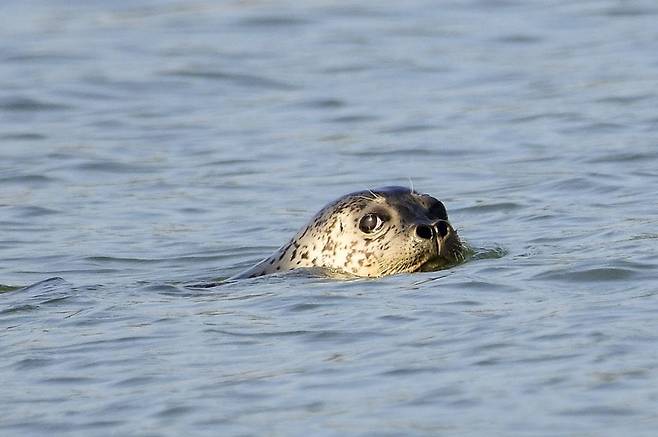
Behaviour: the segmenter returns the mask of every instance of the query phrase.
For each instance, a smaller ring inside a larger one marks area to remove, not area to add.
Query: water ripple
[[[1,134],[0,136],[0,140],[19,141],[38,141],[42,140],[47,139],[46,135],[40,133],[30,132],[15,132],[17,133]]]
[[[233,85],[242,86],[248,88],[257,88],[286,91],[298,89],[294,85],[262,76],[253,75],[244,73],[237,73],[214,70],[192,69],[178,69],[164,72],[163,74],[169,76],[188,78],[194,78],[210,80],[221,82],[226,82]]]
[[[583,282],[587,283],[596,282],[623,281],[627,281],[637,276],[637,272],[629,269],[610,267],[593,267],[591,268],[585,268],[581,270],[563,269],[541,273],[535,276],[534,279],[545,280],[554,280],[568,282]]]
[[[15,112],[27,112],[50,111],[54,111],[69,110],[73,108],[72,106],[66,104],[50,102],[26,97],[17,97],[13,98],[0,100],[0,110]]]
[[[4,176],[0,174],[0,184],[7,185],[14,184],[12,185],[28,186],[32,186],[50,183],[58,181],[56,178],[40,174],[30,174],[12,175]],[[40,208],[43,210],[47,210],[47,208]]]
[[[287,29],[293,26],[299,26],[312,24],[312,21],[299,17],[284,15],[273,15],[269,16],[263,15],[261,16],[255,16],[241,19],[237,22],[241,26],[257,28],[263,28],[267,29],[272,28],[282,28]]]

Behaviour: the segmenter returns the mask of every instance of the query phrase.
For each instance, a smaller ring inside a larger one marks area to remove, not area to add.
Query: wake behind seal
[[[464,259],[463,246],[456,232],[448,220],[447,212],[442,202],[427,194],[421,194],[404,187],[393,186],[350,193],[330,203],[321,210],[287,243],[270,256],[252,267],[229,279],[249,278],[302,268],[319,268],[331,272],[361,277],[377,277],[399,273],[431,270],[435,270],[453,265]]]

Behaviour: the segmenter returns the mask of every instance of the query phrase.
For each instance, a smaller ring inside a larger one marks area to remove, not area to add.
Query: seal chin
[[[420,271],[425,272],[430,271],[434,271],[447,268],[458,264],[464,260],[464,248],[456,233],[453,236],[445,240],[437,240],[437,253],[432,255],[428,260],[421,264],[416,271]]]
[[[456,258],[449,258],[441,256],[437,256],[432,258],[420,265],[416,271],[424,272],[435,271],[447,268],[457,264],[461,261]]]

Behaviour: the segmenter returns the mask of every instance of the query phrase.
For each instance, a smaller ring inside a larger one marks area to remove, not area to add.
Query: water
[[[547,435],[655,435],[658,394],[658,57],[658,8],[653,1],[319,1],[300,2],[64,1],[4,2],[0,8],[0,284],[0,435]],[[409,185],[443,200],[460,235],[478,252],[473,260],[449,270],[365,280],[341,281],[301,274],[247,280],[212,289],[193,290],[185,284],[223,279],[253,264],[280,245],[325,203],[349,191],[385,185]]]

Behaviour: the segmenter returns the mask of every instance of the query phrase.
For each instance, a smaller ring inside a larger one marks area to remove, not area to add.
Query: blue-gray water
[[[654,1],[248,1],[43,1],[3,2],[0,8],[0,285],[0,435],[275,435],[412,435],[653,436],[658,424],[658,6]],[[481,254],[466,263],[445,271],[346,281],[295,274],[241,281],[212,289],[192,290],[183,285],[228,277],[271,253],[325,203],[349,191],[385,185],[409,185],[443,200],[460,235]]]

